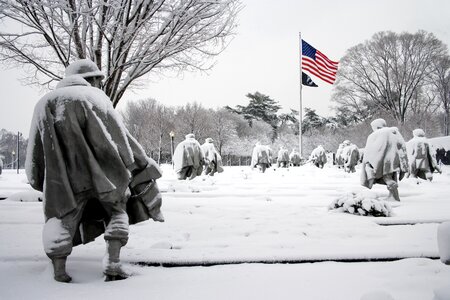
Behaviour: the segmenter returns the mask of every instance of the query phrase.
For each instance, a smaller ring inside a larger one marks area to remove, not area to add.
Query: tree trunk
[[[444,135],[447,136],[449,135],[450,129],[450,110],[447,109],[445,112],[444,119],[444,128],[445,130]]]
[[[158,165],[160,165],[161,158],[162,154],[162,139],[163,135],[164,134],[160,133],[160,136],[158,148]]]

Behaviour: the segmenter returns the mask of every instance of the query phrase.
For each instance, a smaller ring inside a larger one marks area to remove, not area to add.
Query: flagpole
[[[299,45],[300,53],[299,57],[300,63],[300,81],[299,100],[299,106],[300,104],[299,111],[299,152],[301,157],[303,157],[302,137],[302,43],[301,32],[299,32]]]

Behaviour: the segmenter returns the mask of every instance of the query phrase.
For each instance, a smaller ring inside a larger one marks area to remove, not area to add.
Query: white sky
[[[446,44],[450,46],[450,0],[431,0],[427,2],[412,0],[382,0],[372,1],[354,0],[334,1],[318,0],[314,1],[282,0],[275,1],[265,0],[243,0],[244,7],[239,16],[239,25],[236,36],[229,46],[216,60],[216,65],[208,74],[192,73],[185,73],[183,78],[163,78],[158,82],[149,81],[148,88],[135,92],[127,92],[118,107],[123,108],[127,101],[151,97],[167,105],[179,105],[193,101],[200,102],[206,107],[234,106],[238,104],[246,105],[249,101],[244,95],[257,91],[266,94],[280,103],[286,110],[290,108],[299,109],[299,32],[302,31],[302,38],[328,56],[331,60],[340,60],[347,49],[372,37],[374,33],[387,30],[398,32],[407,31],[413,33],[420,29],[433,33]],[[5,128],[11,131],[21,131],[27,137],[34,105],[43,94],[37,87],[22,86],[18,80],[21,70],[0,71],[0,85],[3,97],[0,98],[0,128]],[[314,81],[318,84],[318,88],[303,88],[303,107],[309,107],[317,110],[320,115],[327,116],[334,114],[330,111],[332,86],[313,77]]]

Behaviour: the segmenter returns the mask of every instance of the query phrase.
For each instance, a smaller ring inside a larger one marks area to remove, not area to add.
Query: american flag
[[[338,66],[338,62],[335,62],[331,60],[322,53],[303,40],[302,41],[302,70],[306,71],[328,83],[333,84],[336,79],[336,75]]]

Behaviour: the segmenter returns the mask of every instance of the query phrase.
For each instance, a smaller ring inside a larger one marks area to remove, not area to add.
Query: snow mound
[[[160,184],[160,191],[167,193],[198,193],[217,190],[216,179],[210,176],[201,176],[188,181],[174,180],[170,180],[170,182]]]
[[[444,136],[442,137],[437,137],[428,139],[435,149],[439,149],[450,150],[450,136]]]
[[[364,216],[384,217],[388,217],[392,215],[392,209],[388,202],[376,199],[373,194],[366,192],[350,192],[342,195],[333,201],[329,206],[329,210],[336,210],[342,212]]]
[[[40,191],[31,190],[29,191],[18,192],[11,195],[6,199],[10,201],[27,202],[42,202],[43,200],[43,195]]]
[[[443,286],[434,290],[434,296],[433,300],[446,300],[450,299],[450,286],[446,285],[448,286]]]
[[[438,242],[438,247],[441,261],[446,264],[450,266],[450,222],[445,222],[441,224],[440,224],[438,228],[437,238]]]
[[[374,292],[370,292],[363,295],[360,300],[394,300],[394,299],[389,293],[382,291],[372,291]]]

